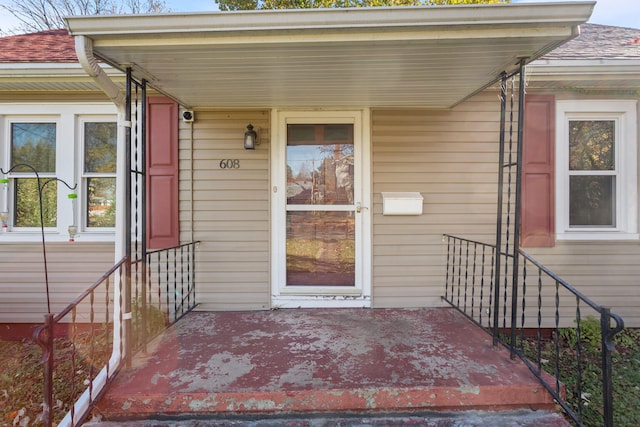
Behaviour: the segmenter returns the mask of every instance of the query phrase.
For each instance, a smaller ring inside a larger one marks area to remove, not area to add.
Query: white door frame
[[[368,109],[346,109],[326,110],[272,110],[271,188],[271,229],[272,239],[271,262],[271,300],[272,308],[371,307],[371,226],[370,113]],[[356,214],[356,238],[355,243],[356,255],[355,287],[325,286],[286,287],[286,152],[287,124],[306,124],[308,123],[352,123],[354,127],[354,205],[360,204],[361,209]]]

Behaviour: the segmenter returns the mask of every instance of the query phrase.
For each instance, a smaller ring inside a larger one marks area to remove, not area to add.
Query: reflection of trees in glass
[[[301,204],[344,204],[353,202],[353,160],[354,148],[352,124],[290,124],[287,128],[287,165],[291,170],[292,177],[288,175],[287,195],[288,203]]]
[[[116,182],[115,178],[89,178],[87,181],[87,227],[115,227],[115,215],[116,207],[115,198]]]
[[[116,181],[115,177],[117,157],[116,145],[117,137],[117,127],[115,122],[85,122],[84,127],[84,172],[91,175],[86,178],[86,227],[115,227],[115,195]]]
[[[610,227],[615,226],[615,176],[599,176],[588,175],[584,176],[570,176],[570,226],[595,226]]]
[[[85,166],[85,172],[116,172],[116,143],[117,133],[116,123],[110,122],[87,122],[85,125],[85,135],[84,139],[85,145],[84,160]]]
[[[615,226],[615,200],[616,192],[615,169],[615,120],[571,120],[569,124],[569,157],[570,181],[569,222],[571,226]],[[588,172],[597,170],[597,174]]]
[[[11,128],[11,155],[12,165],[25,163],[31,165],[38,173],[55,172],[56,154],[56,123],[12,123]],[[32,172],[29,168],[16,168],[14,172]]]
[[[569,130],[570,170],[613,170],[615,167],[614,145],[615,137],[615,121],[606,120],[590,121],[569,121]]]
[[[56,161],[56,123],[11,123],[11,166],[22,164],[27,164],[33,167],[42,176],[42,184],[51,177],[51,173],[55,173]],[[40,227],[40,205],[37,180],[32,169],[25,167],[16,167],[13,172],[24,173],[23,177],[15,178],[14,197],[14,227]],[[44,227],[50,227],[56,226],[57,192],[57,184],[53,182],[44,186],[42,197]]]
[[[15,191],[16,195],[14,225],[17,227],[40,227],[40,210],[38,190],[38,180],[34,178],[21,179],[15,179]],[[42,193],[43,221],[44,227],[55,227],[57,223],[57,182],[51,182],[44,186]],[[43,179],[41,183],[47,182]]]

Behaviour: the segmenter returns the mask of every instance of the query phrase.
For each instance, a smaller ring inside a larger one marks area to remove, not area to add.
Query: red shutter
[[[155,249],[179,245],[178,166],[178,105],[173,101],[164,97],[149,97],[147,104],[147,226],[147,248]]]
[[[554,180],[555,158],[555,99],[553,95],[527,95],[525,100],[524,131],[523,137],[522,206],[521,247],[553,247],[555,242],[555,184]]]

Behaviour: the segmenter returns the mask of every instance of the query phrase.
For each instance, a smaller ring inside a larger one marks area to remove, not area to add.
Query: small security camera
[[[194,112],[190,110],[184,110],[182,114],[182,118],[183,122],[188,123],[190,123],[194,121]]]

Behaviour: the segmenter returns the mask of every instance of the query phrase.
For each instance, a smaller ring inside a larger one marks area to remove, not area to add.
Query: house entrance
[[[278,225],[275,238],[277,248],[274,255],[274,304],[285,305],[290,302],[298,305],[319,306],[347,305],[353,306],[369,300],[369,291],[363,285],[363,270],[368,261],[364,247],[364,227],[368,222],[368,205],[363,199],[363,171],[362,112],[303,113],[299,112],[279,115],[278,150],[274,166],[280,171],[274,191],[274,223]]]

